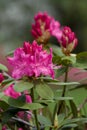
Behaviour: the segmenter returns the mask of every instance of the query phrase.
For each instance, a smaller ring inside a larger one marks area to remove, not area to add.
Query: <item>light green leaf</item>
[[[81,83],[77,82],[51,82],[47,84],[59,85],[79,85]]]
[[[22,80],[18,81],[17,81],[14,86],[15,91],[19,92],[23,92],[23,91],[31,89],[33,87],[33,83],[31,82],[26,82]]]
[[[4,95],[4,93],[2,92],[0,92],[0,100]]]
[[[76,57],[76,62],[75,67],[86,69],[87,67],[87,52],[80,52],[82,53],[78,53]]]
[[[52,90],[48,85],[44,84],[40,83],[42,84],[40,84],[36,86],[36,90],[39,96],[44,99],[53,99],[54,98],[54,94]]]
[[[78,125],[74,123],[72,124],[67,124],[62,127],[63,128],[74,128],[78,126]]]
[[[76,56],[72,55],[70,56],[66,56],[62,57],[62,61],[65,62],[63,61],[67,62],[65,61],[72,63],[70,64],[75,64],[76,62]]]
[[[56,97],[53,99],[58,100],[73,100],[73,97]]]
[[[5,65],[1,64],[0,65],[0,70],[7,71],[8,71],[7,67]]]
[[[52,125],[50,120],[48,118],[41,115],[38,115],[38,120],[42,125],[47,126],[51,126]]]

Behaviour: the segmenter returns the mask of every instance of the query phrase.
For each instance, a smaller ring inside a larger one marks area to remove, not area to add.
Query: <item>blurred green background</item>
[[[77,48],[76,47],[76,52],[85,51],[87,50],[86,40],[87,34],[87,0],[0,0],[0,52],[4,52],[6,53],[11,50],[22,45],[23,41],[32,41],[33,38],[32,38],[30,30],[31,30],[31,23],[32,25],[34,15],[39,11],[47,11],[50,15],[55,17],[55,19],[60,21],[63,26],[66,25],[71,27],[73,31],[75,31],[76,34],[79,40],[79,44]]]

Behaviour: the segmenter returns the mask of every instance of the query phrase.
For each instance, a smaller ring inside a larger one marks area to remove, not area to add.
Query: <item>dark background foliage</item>
[[[31,26],[31,24],[33,20],[34,15],[39,11],[46,11],[51,15],[55,17],[55,19],[60,21],[63,26],[66,25],[71,27],[73,31],[75,31],[76,34],[79,40],[79,44],[77,48],[76,49],[77,52],[84,51],[82,50],[86,51],[87,49],[86,43],[87,31],[87,0],[43,0],[36,0],[38,1],[32,0],[0,0],[0,45],[1,51],[3,47],[3,52],[7,52],[6,53],[12,49],[13,49],[19,46],[26,40],[32,41],[33,38],[32,37],[30,32]]]

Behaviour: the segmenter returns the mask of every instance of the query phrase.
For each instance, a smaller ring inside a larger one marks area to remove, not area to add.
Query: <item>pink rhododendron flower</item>
[[[36,14],[34,18],[35,22],[36,23],[32,24],[32,34],[37,41],[43,43],[47,42],[52,34],[52,36],[60,37],[61,33],[60,27],[60,23],[57,21],[55,21],[55,19],[47,14],[46,12],[42,13],[43,12],[38,12],[40,13]]]
[[[33,76],[37,77],[41,75],[48,76],[50,76],[54,78],[53,64],[52,61],[52,49],[50,49],[50,53],[48,54],[49,53],[45,50],[43,50],[42,45],[38,45],[36,41],[32,41],[34,42],[31,44],[27,42],[25,42],[23,47],[22,48],[18,48],[14,51],[14,55],[13,57],[9,57],[8,60],[9,62],[13,67],[12,77],[16,79],[19,79],[23,77],[23,76],[27,76],[29,77]]]
[[[50,31],[51,35],[55,37],[59,40],[61,39],[62,34],[62,30],[60,28],[60,23],[57,21],[54,20],[54,18],[51,22],[50,27]]]
[[[2,73],[0,73],[0,84],[4,79],[4,77]]]
[[[14,89],[14,84],[12,84],[4,90],[4,94],[7,96],[9,96],[15,99],[19,97],[20,95],[21,97],[21,93],[20,92],[16,92]],[[28,92],[29,91],[24,91],[24,93],[26,97],[26,101],[27,103],[31,103],[32,102],[31,97]]]
[[[59,40],[60,43],[64,54],[69,55],[70,53],[71,52],[72,52],[75,47],[76,47],[78,43],[78,39],[76,37],[75,33],[73,32],[72,31],[69,27],[65,26],[62,31],[62,35],[60,39]]]
[[[21,93],[15,91],[13,87],[13,84],[11,85],[7,88],[4,90],[4,94],[7,96],[9,96],[15,99],[19,97],[20,95],[21,97]]]

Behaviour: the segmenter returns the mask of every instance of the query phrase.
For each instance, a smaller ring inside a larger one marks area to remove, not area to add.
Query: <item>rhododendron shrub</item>
[[[75,34],[70,27],[66,26],[62,26],[59,21],[55,20],[52,16],[49,16],[47,12],[40,12],[35,15],[34,20],[31,31],[32,35],[34,39],[31,43],[27,41],[24,42],[23,47],[22,45],[13,51],[12,55],[7,56],[7,60],[10,66],[8,68],[2,64],[0,64],[0,129],[3,130],[67,130],[85,130],[87,129],[86,125],[87,121],[87,91],[85,86],[87,86],[87,52],[81,52],[77,54],[72,53],[78,44],[78,40]],[[57,44],[53,43],[49,43],[51,37],[55,37]],[[9,75],[9,71],[12,73]],[[11,71],[10,69],[11,66]]]

